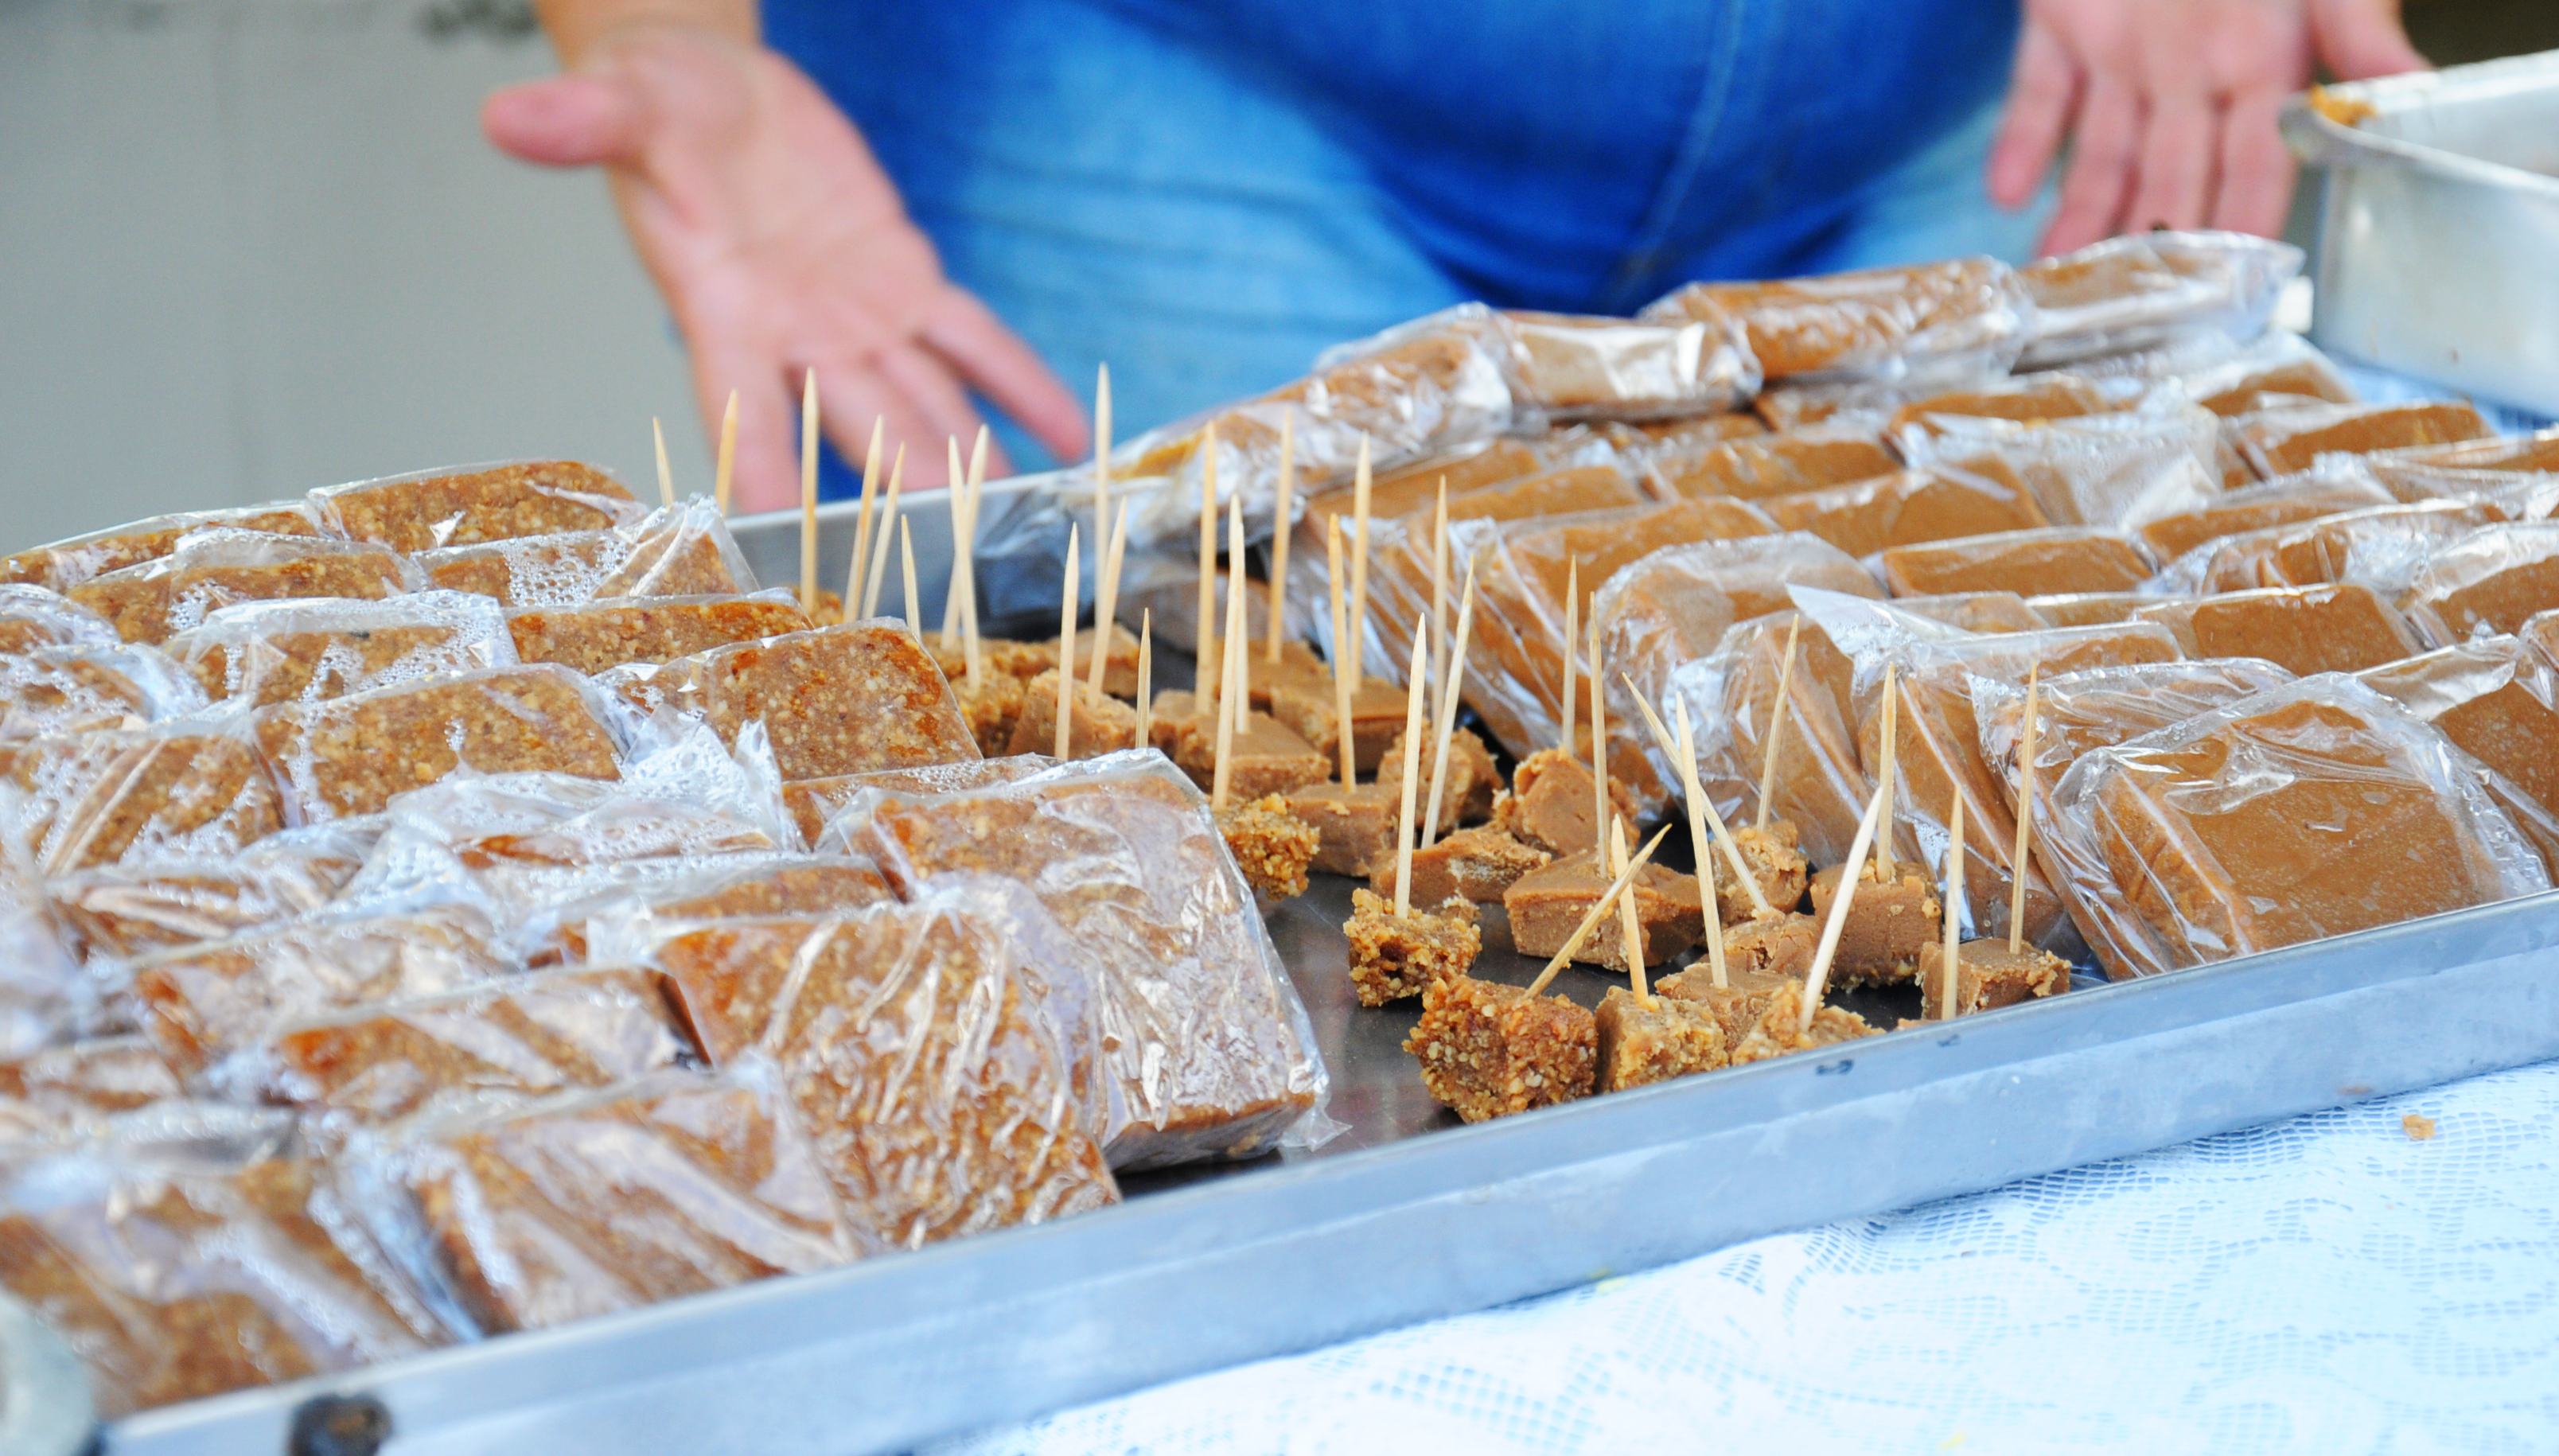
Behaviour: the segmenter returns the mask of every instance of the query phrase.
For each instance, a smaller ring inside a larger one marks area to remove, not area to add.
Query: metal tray
[[[2070,995],[1916,1031],[1466,1127],[1429,1101],[1399,1044],[1415,1012],[1356,1008],[1344,974],[1349,882],[1323,876],[1309,895],[1273,911],[1272,931],[1308,1003],[1345,1132],[1313,1153],[1129,1179],[1129,1202],[1104,1212],[328,1378],[156,1410],[110,1426],[104,1449],[115,1453],[284,1452],[295,1410],[319,1393],[371,1394],[391,1412],[397,1456],[664,1451],[829,1456],[902,1447],[1189,1375],[1675,1260],[1776,1231],[1898,1208],[2327,1106],[2559,1055],[2559,892],[2138,982],[2081,981]],[[796,520],[766,516],[738,524],[751,561],[796,572]],[[1518,982],[1533,973],[1493,915],[1482,972]],[[1615,981],[1576,966],[1558,986],[1588,1004]],[[1859,1007],[1885,1025],[1914,1008],[1906,988]]]
[[[2316,284],[2313,339],[2336,354],[2550,414],[2559,414],[2559,51],[2332,87],[2332,95],[2376,109],[2356,127],[2341,126],[2296,97],[2283,111],[2283,134],[2303,160],[2326,170],[2312,269]]]

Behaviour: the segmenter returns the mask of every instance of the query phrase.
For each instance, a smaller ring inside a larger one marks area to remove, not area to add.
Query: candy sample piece
[[[606,781],[621,777],[615,743],[601,716],[602,704],[584,678],[557,665],[539,664],[387,687],[320,703],[285,703],[260,711],[254,729],[259,752],[274,772],[289,811],[299,823],[379,811],[397,794],[437,782],[461,769],[480,774],[545,772]]]
[[[377,599],[407,590],[415,583],[410,565],[383,549],[341,541],[222,529],[188,538],[167,556],[92,578],[71,589],[71,598],[110,621],[125,641],[157,644],[202,624],[216,610],[244,602],[301,598]]]
[[[1737,438],[1701,451],[1658,461],[1652,475],[1669,494],[1693,499],[1724,498],[1754,501],[1813,492],[1895,473],[1902,465],[1876,430],[1852,425],[1828,424],[1770,434]]]
[[[1553,857],[1545,851],[1523,843],[1502,827],[1486,824],[1458,830],[1433,844],[1417,850],[1412,857],[1414,884],[1412,899],[1417,904],[1435,904],[1454,896],[1476,904],[1501,903],[1509,888],[1522,877],[1548,865]],[[1391,841],[1385,857],[1370,877],[1373,892],[1390,898],[1395,890],[1395,858]]]
[[[1019,719],[1028,705],[1025,679],[984,669],[973,684],[964,668],[948,675],[955,703],[983,757],[1008,755]]]
[[[2411,622],[2436,643],[2451,644],[2484,634],[2511,634],[2533,615],[2559,607],[2559,521],[2532,521],[2485,526],[2435,548],[2404,598]]]
[[[2022,491],[1983,477],[1935,471],[1906,471],[1803,495],[1776,498],[1761,504],[1785,530],[1809,532],[1852,556],[1868,556],[1890,547],[2032,528],[2043,525],[2046,516]]]
[[[1839,983],[1892,984],[1912,978],[1922,950],[1938,942],[1943,932],[1943,906],[1922,866],[1908,861],[1897,861],[1890,881],[1879,881],[1872,860],[1859,867],[1859,884],[1842,931],[1831,972]],[[1813,876],[1810,891],[1816,919],[1825,923],[1833,912],[1843,877],[1842,867],[1833,864]]]
[[[1711,1007],[1673,997],[1651,996],[1639,1001],[1627,987],[1610,987],[1595,1013],[1596,1088],[1601,1093],[1619,1092],[1729,1066],[1730,1058],[1720,1024]]]
[[[1498,767],[1489,750],[1470,729],[1457,728],[1449,736],[1446,772],[1442,783],[1438,826],[1442,833],[1458,823],[1480,821],[1491,815],[1494,796],[1504,788]],[[1427,739],[1419,758],[1416,801],[1417,830],[1428,817],[1436,751],[1435,740]],[[1377,780],[1378,787],[1401,794],[1405,746],[1400,732],[1381,760]]]
[[[1515,880],[1502,896],[1515,948],[1522,954],[1542,958],[1561,952],[1575,930],[1615,879],[1594,853],[1584,852],[1562,857]],[[1704,932],[1703,903],[1696,878],[1647,862],[1626,893],[1635,902],[1641,948],[1647,965],[1663,963],[1697,945]],[[1624,938],[1603,931],[1586,937],[1575,954],[1575,960],[1626,972]]]
[[[2390,494],[2362,472],[2317,470],[2231,491],[2204,505],[2155,518],[2135,527],[2137,534],[2165,562],[2212,540],[2278,526],[2295,524],[2346,511],[2391,504]]]
[[[1318,833],[1291,815],[1282,797],[1274,795],[1232,804],[1217,817],[1220,830],[1242,874],[1258,894],[1274,901],[1303,895],[1308,887],[1307,872],[1318,850]]]
[[[1379,1006],[1420,994],[1437,982],[1468,973],[1482,946],[1474,904],[1453,896],[1428,907],[1416,900],[1408,917],[1398,919],[1392,899],[1359,887],[1352,891],[1353,915],[1343,929],[1349,941],[1348,973],[1361,1006]]]
[[[2136,613],[2136,621],[2162,624],[2175,633],[2190,657],[2255,657],[2271,661],[2300,676],[2329,671],[2354,671],[2417,654],[2422,646],[2401,615],[2368,587],[2348,583],[2319,586],[2270,588],[2170,603]]]
[[[407,553],[507,539],[608,527],[637,519],[643,512],[626,488],[603,472],[574,462],[550,461],[514,464],[479,470],[421,474],[313,490],[310,499],[337,534]]]
[[[978,759],[977,743],[935,661],[901,626],[866,623],[821,629],[725,647],[654,666],[626,665],[599,680],[647,712],[663,707],[705,720],[732,749],[748,724],[761,724],[783,779],[796,780]]]
[[[1104,643],[1104,693],[1115,697],[1134,699],[1140,644],[1135,634],[1123,624],[1113,622],[1106,635],[1090,630],[1080,634],[1075,666],[1078,677],[1088,682],[1097,641]],[[1055,639],[1038,646],[1052,666],[1058,655]],[[1255,656],[1256,673],[1268,673],[1272,670],[1262,657]],[[1304,653],[1302,645],[1289,644]]]
[[[1322,872],[1361,878],[1391,870],[1396,858],[1401,797],[1368,784],[1346,788],[1334,782],[1304,786],[1284,796],[1288,811],[1317,834],[1317,848],[1309,867]]]
[[[502,610],[485,598],[465,593],[426,590],[377,601],[286,601],[253,603],[225,608],[207,623],[171,638],[166,647],[215,700],[262,707],[289,701],[317,702],[378,688],[513,664],[518,660]]]
[[[1728,985],[1715,986],[1710,968],[1704,961],[1654,982],[1656,997],[1678,1000],[1706,1011],[1715,1020],[1727,1058],[1759,1024],[1781,988],[1798,987],[1810,965],[1819,934],[1817,928],[1803,948],[1800,965],[1792,969],[1745,968],[1732,960],[1731,946],[1728,943]],[[1800,916],[1789,919],[1811,925]]]
[[[325,534],[315,513],[304,501],[152,517],[45,545],[0,560],[0,582],[34,585],[63,594],[91,578],[165,557],[189,534],[212,530],[243,530],[269,535],[319,536]]]
[[[1738,1066],[1802,1052],[1817,1051],[1880,1034],[1880,1030],[1845,1008],[1827,1005],[1817,1008],[1809,1031],[1799,1030],[1802,1001],[1802,985],[1790,982],[1774,991],[1759,1023],[1732,1049],[1731,1063]]]
[[[1243,799],[1283,796],[1305,787],[1325,782],[1336,771],[1336,765],[1268,715],[1248,712],[1233,734],[1229,772],[1230,795]],[[1204,791],[1212,786],[1216,774],[1218,741],[1214,717],[1202,713],[1182,725],[1173,759]]]
[[[1648,306],[1638,316],[1646,320],[1698,318],[1711,323],[1727,316],[1739,320],[1767,380],[1802,376],[1896,379],[1915,372],[2004,372],[2026,346],[2032,318],[2031,298],[2010,267],[1991,257],[1968,258],[1768,282],[1691,283]]]
[[[2320,454],[2362,453],[2481,439],[2493,433],[2475,407],[2464,401],[2409,403],[2337,404],[2305,401],[2234,418],[2228,428],[2248,463],[2266,480],[2312,469]]]
[[[0,743],[147,724],[202,708],[207,702],[203,689],[164,655],[142,644],[40,648],[0,656]]]
[[[671,1072],[613,1089],[569,1094],[480,1120],[440,1127],[418,1148],[406,1172],[438,1270],[481,1329],[491,1333],[545,1328],[784,1273],[805,1272],[847,1262],[856,1252],[820,1160],[768,1067],[715,1073]]]
[[[1967,1015],[2065,992],[2069,989],[2070,964],[2058,955],[2028,944],[2013,952],[2005,939],[1967,941],[1957,946],[1957,1015]],[[1945,1003],[1943,946],[1924,946],[1918,960],[1917,983],[1921,992],[1922,1020],[1943,1020]]]
[[[1135,747],[1135,709],[1112,696],[1094,697],[1085,679],[1077,678],[1070,692],[1070,730],[1068,759],[1088,759]],[[1055,753],[1059,678],[1054,668],[1028,680],[1021,688],[1021,703],[1005,753]]]
[[[1981,591],[2010,591],[2025,596],[2081,591],[2128,591],[2151,577],[2156,565],[2138,543],[2117,532],[2091,527],[2053,527],[1891,547],[1882,552],[1882,567],[1886,586],[1895,597]]]
[[[1596,1065],[1596,1024],[1592,1013],[1560,996],[1534,997],[1519,987],[1458,976],[1434,982],[1424,991],[1424,1013],[1403,1044],[1419,1061],[1422,1079],[1429,1093],[1470,1123],[1588,1095],[1592,1092]]]
[[[8,780],[24,797],[11,807],[13,826],[33,851],[38,868],[50,877],[116,862],[187,861],[227,857],[285,826],[285,809],[266,768],[244,738],[226,731],[198,732],[173,724],[167,728],[101,731],[33,740],[15,747],[9,758]]]
[[[1510,343],[1509,370],[1516,399],[1560,419],[1648,419],[1739,408],[1759,386],[1760,370],[1735,323],[1692,317],[1680,322],[1637,322],[1621,319],[1516,311],[1500,314],[1501,331]]]
[[[133,865],[101,865],[50,879],[45,892],[81,954],[129,957],[163,947],[227,938],[261,926],[309,914],[327,904],[360,869],[377,836],[374,827],[355,820],[269,834],[227,858],[139,858]]]
[[[2020,268],[2017,276],[2034,303],[2034,327],[2020,367],[2042,368],[2080,359],[2146,350],[2213,332],[2244,340],[2262,329],[2282,289],[2301,269],[2303,253],[2287,244],[2231,232],[2163,230],[2115,237]]]
[[[1586,761],[1550,748],[1528,756],[1514,769],[1510,818],[1504,826],[1522,842],[1553,855],[1568,855],[1593,849],[1599,842],[1595,785]],[[1609,786],[1611,811],[1632,820],[1636,816],[1633,803],[1622,783],[1612,775]]]
[[[1748,824],[1732,832],[1731,843],[1748,870],[1760,897],[1775,911],[1788,912],[1800,906],[1809,886],[1809,861],[1798,845],[1798,831],[1790,821],[1775,818],[1764,828]],[[1723,924],[1730,926],[1748,920],[1755,912],[1754,901],[1735,880],[1730,859],[1718,853],[1714,861]]]
[[[506,622],[520,659],[527,662],[557,662],[589,675],[628,662],[660,663],[735,643],[749,642],[810,629],[810,621],[797,603],[784,599],[730,596],[655,597],[602,600],[574,606],[520,609],[509,614]]]

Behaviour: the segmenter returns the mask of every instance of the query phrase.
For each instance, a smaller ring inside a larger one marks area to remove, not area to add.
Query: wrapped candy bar
[[[2358,679],[2420,721],[2431,724],[2454,745],[2502,778],[2544,809],[2559,811],[2559,670],[2516,636],[2487,636],[2357,673]],[[2508,812],[2528,834],[2535,827],[2509,805]]]
[[[109,863],[229,857],[284,825],[284,804],[251,744],[236,729],[180,721],[152,728],[101,731],[36,739],[14,747],[8,777],[24,798],[10,806],[10,824],[34,851],[39,870],[51,877]]]
[[[34,548],[0,560],[0,581],[37,585],[64,593],[95,577],[165,557],[190,533],[231,529],[278,535],[320,536],[329,533],[306,502],[292,502],[154,517]]]
[[[2136,620],[2164,625],[2174,632],[2188,657],[2254,657],[2271,661],[2299,675],[2360,669],[2414,655],[2422,647],[2403,617],[2369,588],[2352,582],[2326,586],[2262,589],[2167,603],[2136,613]]]
[[[633,665],[615,669],[599,681],[648,712],[664,708],[705,721],[732,747],[749,724],[760,724],[784,780],[816,779],[878,770],[977,760],[978,747],[938,665],[902,625],[880,619],[726,646],[658,665]]]
[[[1516,403],[1555,419],[1652,420],[1731,410],[1743,406],[1760,384],[1760,370],[1735,323],[1692,316],[1671,323],[1526,312],[1497,314],[1496,327],[1509,346],[1508,370]]]
[[[248,1387],[358,1369],[448,1344],[459,1335],[376,1239],[327,1171],[308,1157],[275,1156],[160,1162],[112,1141],[63,1149],[13,1168],[0,1192],[0,1281],[62,1336],[87,1367],[101,1413],[114,1416]]]
[[[2405,592],[2438,544],[2504,517],[2498,506],[2479,501],[2436,500],[2417,504],[2361,508],[2294,524],[2265,527],[2204,542],[2163,567],[2149,589],[2170,593],[2229,592],[2269,586],[2301,586],[2341,581],[2360,582],[2394,599]]]
[[[377,599],[412,589],[417,583],[415,569],[401,557],[377,547],[343,541],[220,528],[187,536],[166,556],[97,576],[70,589],[72,599],[107,618],[126,641],[156,644],[204,623],[215,610],[242,602],[314,597]]]
[[[2559,473],[2559,425],[2532,434],[2516,436],[2493,436],[2449,443],[2405,447],[2381,453],[2370,461],[2373,466],[2402,465],[2512,473]]]
[[[1844,552],[1863,557],[1899,545],[2035,528],[2045,523],[2043,514],[2023,492],[1981,476],[1930,469],[1903,471],[1826,490],[1771,499],[1759,504],[1784,530],[1815,534]]]
[[[2019,367],[2040,369],[2086,358],[2150,349],[2207,331],[2246,340],[2262,331],[2282,289],[2302,269],[2302,250],[2284,243],[2229,231],[2156,231],[2112,238],[2023,267],[2018,276],[2034,304],[2034,327]]]
[[[90,994],[57,922],[49,911],[24,845],[13,836],[0,836],[0,1057],[18,1057],[61,1037],[87,1011]],[[0,810],[13,806],[14,792],[0,787]]]
[[[713,503],[697,499],[664,508],[627,526],[525,537],[420,552],[414,561],[431,585],[493,597],[512,608],[570,606],[600,598],[738,594],[756,591],[756,581]]]
[[[2302,400],[2232,418],[2226,426],[2245,458],[2261,477],[2270,479],[2310,469],[2321,454],[2333,452],[2353,454],[2481,439],[2493,433],[2475,407],[2465,401],[2341,404]]]
[[[2119,528],[2211,504],[2220,494],[2223,471],[2217,461],[2219,422],[2205,410],[2181,402],[2124,413],[2099,413],[2041,423],[2021,423],[2002,418],[1932,417],[1929,432],[1903,431],[1903,451],[1915,461],[2024,490],[2053,524]]]
[[[141,643],[37,648],[0,656],[0,743],[148,723],[189,713],[206,705],[205,691],[164,654]]]
[[[2027,290],[2009,266],[1987,256],[1760,283],[1692,283],[1646,307],[1637,317],[1651,321],[1695,318],[1712,324],[1729,317],[1739,321],[1766,378],[1881,379],[2005,371],[2020,356],[2033,327],[2033,306]]]
[[[43,586],[0,581],[0,655],[19,655],[43,648],[111,648],[121,641],[111,624],[94,612]]]
[[[1655,459],[1650,473],[1666,494],[1695,498],[1729,497],[1749,500],[1802,494],[1895,473],[1902,465],[1876,430],[1855,424],[1827,423],[1784,432],[1736,438],[1694,453]]]
[[[2537,521],[2488,525],[2436,547],[2415,577],[2404,599],[2411,623],[2434,643],[2447,646],[2484,634],[2512,634],[2534,615],[2559,606],[2559,522]]]
[[[133,864],[103,865],[49,879],[45,891],[79,953],[86,957],[127,958],[165,947],[227,938],[255,928],[308,915],[330,902],[361,868],[381,830],[377,819],[349,819],[269,834],[226,858],[174,860],[152,857]]]
[[[2310,471],[2224,492],[2202,505],[2147,519],[2136,526],[2137,535],[2164,561],[2173,561],[2205,543],[2255,531],[2293,525],[2353,510],[2391,505],[2394,499],[2362,465],[2349,459],[2338,463],[2324,461]]]
[[[2056,526],[1891,546],[1881,553],[1882,577],[1894,597],[1988,591],[2011,591],[2026,596],[2074,591],[2125,591],[2149,579],[2156,563],[2130,536],[2101,528]]]
[[[643,953],[651,925],[776,916],[814,916],[857,909],[896,898],[874,863],[861,856],[730,853],[691,860],[664,874],[648,873],[648,862],[613,864],[575,888],[557,887],[550,903],[529,916],[518,940],[543,947],[533,956],[537,964],[554,958],[573,963],[593,959],[593,937],[600,930],[608,935],[607,959],[625,959]]]
[[[1927,618],[1969,633],[2034,632],[2050,626],[2087,625],[2049,621],[2014,591],[1976,591],[1892,598],[1892,604],[1897,610]],[[2139,598],[2142,605],[2155,604],[2157,598]]]
[[[2118,979],[2157,973],[2540,891],[2550,884],[2541,861],[2440,734],[2350,678],[2326,673],[2240,701],[2165,730],[2090,753],[2054,788],[2046,848],[2078,926],[2110,976]]]
[[[2158,605],[2173,598],[2139,591],[2049,594],[2023,599],[2025,604],[2045,626],[2062,627],[2105,625],[2129,621],[2142,608]],[[1908,606],[1923,599],[1902,599],[1900,605]]]
[[[169,639],[167,649],[216,700],[257,708],[288,701],[316,702],[377,688],[512,664],[518,659],[508,640],[504,614],[495,603],[476,595],[434,589],[376,601],[301,600],[250,603],[220,609],[202,625]]]
[[[942,795],[878,792],[838,812],[822,846],[869,853],[903,895],[913,897],[942,877],[989,873],[1025,885],[1060,928],[1069,960],[1050,967],[1088,985],[1104,1031],[1108,1071],[1127,1106],[1128,1124],[1109,1142],[1110,1163],[1123,1171],[1211,1157],[1249,1157],[1289,1141],[1318,1141],[1330,1125],[1320,1112],[1328,1083],[1305,1012],[1200,793],[1160,756],[1138,751],[1044,770],[1009,784]]]
[[[1726,817],[1737,823],[1761,806],[1759,791],[1773,736],[1776,750],[1765,814],[1797,825],[1802,850],[1818,862],[1837,862],[1849,849],[1871,792],[1851,725],[1851,665],[1818,623],[1796,611],[1740,622],[1711,654],[1671,671],[1665,708],[1684,701],[1696,733],[1700,786]],[[1790,634],[1797,654],[1792,670],[1786,667]]]
[[[610,1089],[566,1094],[512,1111],[432,1129],[398,1162],[440,1273],[481,1328],[491,1333],[541,1328],[768,1277],[839,1265],[858,1254],[821,1161],[770,1064],[751,1062],[710,1073],[674,1070]]]
[[[2135,663],[2042,675],[2038,681],[2034,763],[2036,783],[2048,792],[2081,757],[2294,681],[2294,674],[2272,663],[2252,658],[2233,657]],[[2026,768],[2023,758],[2027,690],[2023,684],[1974,676],[1971,688],[1983,757],[2011,811],[2016,811]]]
[[[1911,445],[1923,442],[1962,421],[1995,419],[2023,425],[2035,425],[2106,412],[2114,405],[2091,381],[2074,374],[2059,371],[1987,381],[1973,386],[1923,395],[1899,404],[1892,412],[1885,429],[1886,438],[1903,443],[1904,456],[1914,455]]]
[[[273,770],[288,812],[297,824],[379,811],[395,794],[435,782],[460,770],[491,774],[536,771],[612,780],[621,774],[616,742],[605,726],[605,703],[584,678],[554,664],[489,670],[376,689],[324,702],[280,704],[257,713],[253,726],[259,752]]]
[[[635,520],[644,512],[621,483],[594,467],[566,461],[537,461],[418,473],[320,489],[309,493],[313,507],[335,534],[408,553],[515,538],[610,527]]]
[[[2217,416],[2230,417],[2253,412],[2287,396],[2343,404],[2357,403],[2357,395],[2327,356],[2296,334],[2276,329],[2242,352],[2205,366],[2177,373],[2177,382],[2183,393]]]
[[[506,623],[520,660],[558,662],[591,675],[628,662],[661,663],[728,645],[809,630],[813,625],[795,601],[779,592],[749,596],[665,596],[604,599],[574,606],[520,609],[506,615]]]

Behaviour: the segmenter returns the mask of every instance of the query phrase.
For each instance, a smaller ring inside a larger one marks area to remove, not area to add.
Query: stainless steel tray
[[[1313,1154],[1132,1179],[1121,1208],[326,1379],[152,1411],[109,1428],[106,1449],[117,1453],[282,1452],[295,1410],[318,1393],[370,1393],[390,1410],[398,1456],[655,1451],[824,1456],[893,1449],[1200,1372],[1647,1267],[1780,1230],[1880,1212],[2318,1108],[2559,1055],[2559,894],[2535,897],[2140,982],[2084,982],[2068,996],[1889,1037],[1466,1127],[1429,1102],[1400,1044],[1415,1012],[1356,1008],[1344,972],[1349,883],[1331,878],[1274,912],[1271,927],[1307,1002],[1333,1081],[1331,1110],[1349,1129]],[[741,521],[751,559],[796,565],[796,521]],[[1495,914],[1482,973],[1526,980]],[[1586,1004],[1614,981],[1576,967],[1558,985]],[[1885,1025],[1911,1006],[1882,993],[1861,1008]]]
[[[2282,115],[2285,136],[2302,159],[2326,170],[2314,255],[2316,343],[2340,355],[2550,414],[2559,412],[2559,51],[2464,67],[2330,87],[2333,96],[2376,109],[2356,127],[2341,126],[2295,97]]]

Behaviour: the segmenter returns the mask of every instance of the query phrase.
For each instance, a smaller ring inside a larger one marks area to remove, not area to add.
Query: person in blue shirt
[[[564,73],[491,96],[482,122],[499,148],[537,164],[606,167],[622,218],[688,345],[698,405],[713,422],[733,386],[742,399],[735,489],[745,510],[796,499],[794,405],[802,372],[814,366],[834,447],[858,459],[874,418],[927,461],[992,406],[1013,455],[1075,461],[1091,448],[1075,380],[1111,364],[1120,436],[1300,374],[1320,348],[1471,297],[1507,307],[1623,314],[1691,279],[1780,276],[1986,251],[2019,259],[2157,224],[2278,231],[2294,181],[2275,111],[2320,67],[2349,78],[2419,68],[2391,0],[541,0]]]

